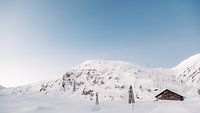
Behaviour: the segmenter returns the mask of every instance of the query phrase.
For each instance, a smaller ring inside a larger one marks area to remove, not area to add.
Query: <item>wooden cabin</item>
[[[170,89],[167,89],[163,91],[154,97],[158,100],[174,100],[183,101],[184,99],[184,97],[174,92],[169,90]]]

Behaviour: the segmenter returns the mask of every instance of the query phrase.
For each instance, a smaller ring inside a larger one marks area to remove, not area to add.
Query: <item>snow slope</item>
[[[0,85],[0,90],[4,89],[6,88]]]
[[[183,82],[185,82],[186,86],[192,90],[194,94],[198,92],[197,90],[200,89],[200,54],[195,54],[197,55],[192,56],[189,58],[183,61],[175,67],[171,69],[175,72],[175,74],[178,78],[180,80]]]

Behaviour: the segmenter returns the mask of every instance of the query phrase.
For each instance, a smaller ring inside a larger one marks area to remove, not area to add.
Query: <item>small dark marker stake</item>
[[[98,105],[99,105],[98,92],[96,94],[96,100],[95,104]]]

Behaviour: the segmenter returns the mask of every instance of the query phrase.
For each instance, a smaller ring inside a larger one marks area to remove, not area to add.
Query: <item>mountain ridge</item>
[[[132,64],[122,61],[95,60],[88,60],[70,69],[61,77],[55,80],[49,81],[45,81],[27,85],[8,89],[9,94],[16,95],[24,94],[28,94],[57,95],[77,96],[84,99],[93,99],[96,92],[99,92],[101,98],[107,100],[119,100],[127,97],[127,91],[130,85],[134,85],[133,86],[137,100],[153,100],[155,95],[165,89],[170,89],[180,93],[187,97],[198,94],[197,93],[199,81],[193,82],[189,82],[186,80],[194,79],[190,77],[190,73],[186,74],[188,79],[184,79],[177,70],[182,65],[186,65],[184,62],[179,64],[177,67],[171,69],[157,68],[149,68],[142,66]],[[200,64],[200,57],[191,57],[188,59],[195,59],[191,60],[197,64]],[[200,79],[199,78],[198,73],[196,73],[195,79]],[[194,65],[198,66],[193,69],[199,69],[200,65]],[[196,72],[196,70],[192,70],[193,68],[191,70],[192,73]],[[185,70],[184,67],[181,72]]]

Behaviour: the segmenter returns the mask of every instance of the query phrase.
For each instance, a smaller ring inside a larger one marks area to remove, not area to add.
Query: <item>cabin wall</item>
[[[160,99],[161,100],[179,100],[183,101],[185,99],[183,97],[179,95],[169,91],[167,91],[157,97],[157,101],[158,100]]]

